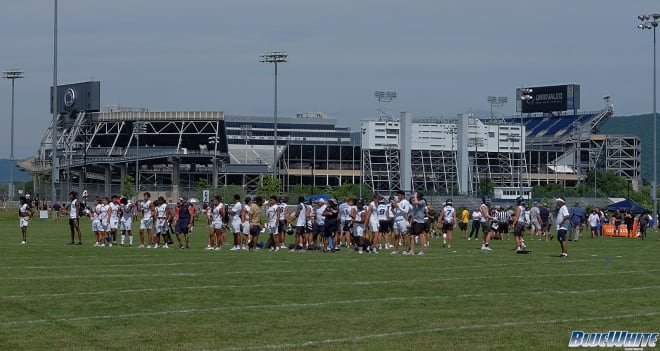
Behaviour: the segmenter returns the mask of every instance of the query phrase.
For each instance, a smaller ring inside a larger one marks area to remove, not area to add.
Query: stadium
[[[57,131],[56,153],[58,170],[56,174],[58,200],[64,199],[69,191],[87,190],[91,194],[119,193],[125,176],[136,178],[137,192],[147,191],[164,194],[168,199],[192,193],[196,182],[203,179],[214,188],[232,185],[240,186],[249,194],[254,193],[263,174],[275,174],[282,182],[285,192],[295,185],[309,185],[320,188],[348,183],[364,183],[377,193],[390,194],[396,189],[419,190],[438,195],[479,196],[481,179],[488,178],[495,184],[496,197],[512,199],[522,195],[529,198],[532,186],[554,183],[575,187],[593,169],[611,171],[628,179],[636,190],[641,184],[640,159],[641,141],[633,135],[601,135],[598,128],[613,115],[613,107],[609,102],[598,112],[579,112],[579,84],[523,88],[516,91],[518,117],[481,118],[471,114],[463,114],[453,118],[419,118],[403,112],[398,118],[382,112],[377,120],[362,120],[360,133],[336,125],[336,120],[321,113],[301,113],[294,117],[279,117],[276,146],[273,117],[229,115],[222,112],[155,112],[142,108],[100,107],[100,82],[93,81],[59,86],[57,124],[48,126],[41,141],[37,156],[21,161],[20,166],[34,176],[36,192],[47,193],[47,176],[52,168],[53,128]],[[559,97],[559,101],[548,101],[553,97]]]

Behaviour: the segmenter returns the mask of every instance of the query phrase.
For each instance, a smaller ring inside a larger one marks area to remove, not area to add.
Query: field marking
[[[483,329],[508,327],[512,327],[531,324],[546,324],[569,323],[594,321],[646,317],[660,315],[660,312],[651,312],[647,313],[593,317],[557,320],[542,320],[518,322],[506,322],[489,324],[456,326],[457,327],[440,327],[421,329],[413,329],[394,332],[363,335],[342,338],[319,340],[311,340],[299,343],[274,344],[270,344],[240,347],[231,347],[216,349],[219,351],[241,351],[269,349],[274,350],[288,348],[300,348],[331,344],[349,343],[363,340],[411,335],[429,333]]]
[[[102,273],[94,275],[69,275],[55,276],[51,275],[45,276],[19,277],[2,277],[3,280],[31,280],[54,279],[75,279],[96,278],[100,279],[111,278],[143,277],[151,277],[174,276],[197,276],[200,274],[194,273],[157,273],[149,274],[151,273],[125,274],[104,274]]]
[[[333,305],[402,301],[419,300],[438,300],[454,298],[496,296],[510,296],[511,292],[505,292],[501,293],[473,294],[446,295],[424,296],[397,296],[377,298],[327,301],[322,302],[250,305],[245,306],[237,305],[217,307],[213,308],[176,310],[147,312],[141,312],[126,314],[71,317],[65,318],[45,319],[21,321],[12,321],[0,322],[0,326],[7,327],[27,325],[55,323],[105,319],[124,319],[159,316],[175,314],[206,313],[232,310],[255,309],[271,309],[315,307]],[[602,289],[572,290],[566,291],[549,291],[519,292],[515,294],[520,295],[536,295],[559,294],[565,295],[574,294],[628,291],[638,290],[655,289],[660,288],[660,285],[643,287]]]

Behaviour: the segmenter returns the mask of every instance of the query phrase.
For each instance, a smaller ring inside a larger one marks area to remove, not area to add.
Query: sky
[[[358,129],[360,120],[377,118],[379,105],[374,91],[397,91],[397,99],[385,108],[395,115],[404,110],[416,117],[445,117],[467,112],[485,116],[490,112],[487,96],[508,96],[509,102],[495,112],[508,115],[515,113],[515,88],[523,86],[581,84],[581,110],[594,111],[604,107],[603,96],[611,96],[616,116],[652,113],[653,61],[653,31],[637,29],[639,14],[660,12],[660,2],[648,0],[564,0],[542,1],[502,0],[323,0],[169,0],[58,0],[58,84],[95,80],[101,81],[101,106],[145,107],[153,111],[223,111],[227,114],[269,116],[273,114],[274,64],[259,63],[259,55],[271,51],[287,51],[289,62],[278,65],[278,114],[283,117],[308,112],[323,112],[337,120],[337,125]],[[17,159],[33,156],[52,117],[49,111],[49,89],[53,80],[53,0],[5,0],[0,7],[0,71],[20,67],[26,77],[15,82],[15,155]],[[3,79],[0,83],[0,158],[9,157],[10,140],[11,82]]]

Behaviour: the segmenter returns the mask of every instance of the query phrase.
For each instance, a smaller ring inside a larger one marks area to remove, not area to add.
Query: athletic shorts
[[[379,232],[379,221],[377,220],[370,220],[369,223],[369,227],[372,233]]]
[[[235,234],[240,234],[241,232],[241,222],[239,221],[232,221],[231,224],[231,229],[234,235]]]
[[[177,233],[187,234],[189,233],[189,229],[188,226],[190,222],[186,220],[178,220],[176,223],[175,229],[175,233],[179,234]]]
[[[117,218],[112,218],[109,223],[110,229],[118,229],[119,225],[119,219]]]
[[[162,234],[167,233],[167,223],[165,219],[163,218],[164,219],[158,218],[160,219],[157,219],[156,229],[156,233],[158,234]]]
[[[517,236],[522,237],[524,233],[524,229],[525,225],[522,223],[517,223],[514,228],[514,236]]]
[[[22,216],[19,220],[19,224],[20,228],[27,227],[28,225],[28,220],[25,220]]]
[[[324,225],[319,225],[315,223],[313,223],[312,227],[312,231],[311,231],[313,235],[323,234],[325,230],[324,227],[325,229]]]
[[[153,229],[153,219],[151,218],[142,218],[140,224],[140,230],[151,229]]]
[[[352,225],[352,221],[350,220],[343,220],[341,224],[342,231],[345,232],[350,232]]]
[[[308,231],[305,226],[296,226],[296,234],[298,235],[302,235],[308,233]]]
[[[531,224],[531,229],[534,231],[542,230],[542,225],[537,221],[532,221]]]
[[[277,228],[278,232],[280,232],[285,231],[286,227],[286,220],[281,219],[278,221]]]
[[[491,226],[491,222],[489,221],[482,221],[481,224],[483,233],[487,233],[493,231],[493,229]]]
[[[380,220],[379,223],[380,231],[383,233],[389,233],[392,229],[393,224],[392,221],[384,220]]]
[[[278,234],[279,232],[279,224],[277,225],[271,225],[267,226],[267,230],[269,234],[274,235]]]
[[[126,230],[132,230],[132,218],[128,217],[129,218],[125,219],[122,218],[119,223],[119,229],[123,231]]]
[[[220,220],[215,220],[217,221],[213,221],[211,225],[211,228],[218,230],[222,230],[224,229],[224,225],[222,221]]]
[[[545,232],[549,232],[550,228],[550,223],[548,222],[543,222],[541,226],[542,231]]]
[[[393,230],[396,234],[403,235],[407,234],[407,229],[408,231],[409,224],[406,220],[402,219],[400,220],[396,220],[393,225]]]
[[[262,229],[263,228],[259,225],[251,225],[250,228],[250,234],[253,236],[258,236],[260,233]]]
[[[557,240],[560,242],[565,242],[566,240],[567,230],[565,229],[559,229],[557,232]]]
[[[250,224],[249,222],[245,222],[241,224],[242,229],[242,233],[246,235],[250,234]]]
[[[92,231],[95,232],[103,231],[103,228],[100,221],[96,220],[93,220],[91,224],[92,226]]]
[[[69,221],[69,225],[75,227],[77,227],[79,223],[78,224],[78,219],[76,218],[70,218]]]
[[[411,234],[414,235],[420,235],[424,233],[426,223],[413,222],[411,225]]]
[[[468,223],[467,225],[467,223],[459,222],[458,225],[460,230],[467,230]]]

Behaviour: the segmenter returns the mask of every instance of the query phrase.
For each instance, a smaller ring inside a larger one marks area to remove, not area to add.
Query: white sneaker
[[[230,251],[239,251],[240,249],[240,247],[235,246],[231,248]]]
[[[467,240],[470,241],[471,239],[471,237],[468,237]]]
[[[140,244],[139,248],[145,248],[144,244]],[[97,246],[97,245],[96,244],[96,246]]]
[[[363,254],[363,249],[360,248],[358,251],[359,254]]]
[[[394,254],[392,255],[398,254],[398,251],[393,251],[389,254]]]
[[[280,245],[280,248],[284,249],[288,247],[283,243]]]
[[[21,241],[22,246],[23,245],[28,243],[27,242],[23,240],[24,241]]]
[[[447,245],[447,248],[451,249],[451,245]]]
[[[108,247],[112,247],[113,245],[114,244],[110,243],[109,242]]]
[[[481,250],[486,251],[491,251],[493,250],[489,247],[485,246],[481,248],[483,249]]]
[[[277,252],[281,251],[280,250],[280,247],[276,247],[275,250]]]
[[[213,250],[213,247],[209,245],[208,244],[206,250]]]
[[[214,250],[217,251],[219,251],[223,248],[221,246],[217,246],[217,248],[216,246]]]
[[[168,244],[165,244],[161,247],[164,249],[168,249],[169,248]]]
[[[160,247],[158,246],[160,245],[156,244],[152,247],[155,248],[156,248],[156,249]]]
[[[422,251],[421,251],[416,255],[421,256],[425,255],[426,254]]]
[[[105,245],[106,244],[102,243],[98,246],[103,247],[105,247]]]
[[[243,245],[242,247],[241,245],[241,250],[247,250],[247,246]]]
[[[271,252],[275,251],[276,250],[272,247],[268,250]]]
[[[403,251],[402,254],[405,255],[410,255],[410,252],[408,251]]]
[[[146,248],[149,249],[153,247],[151,245],[147,245]]]

